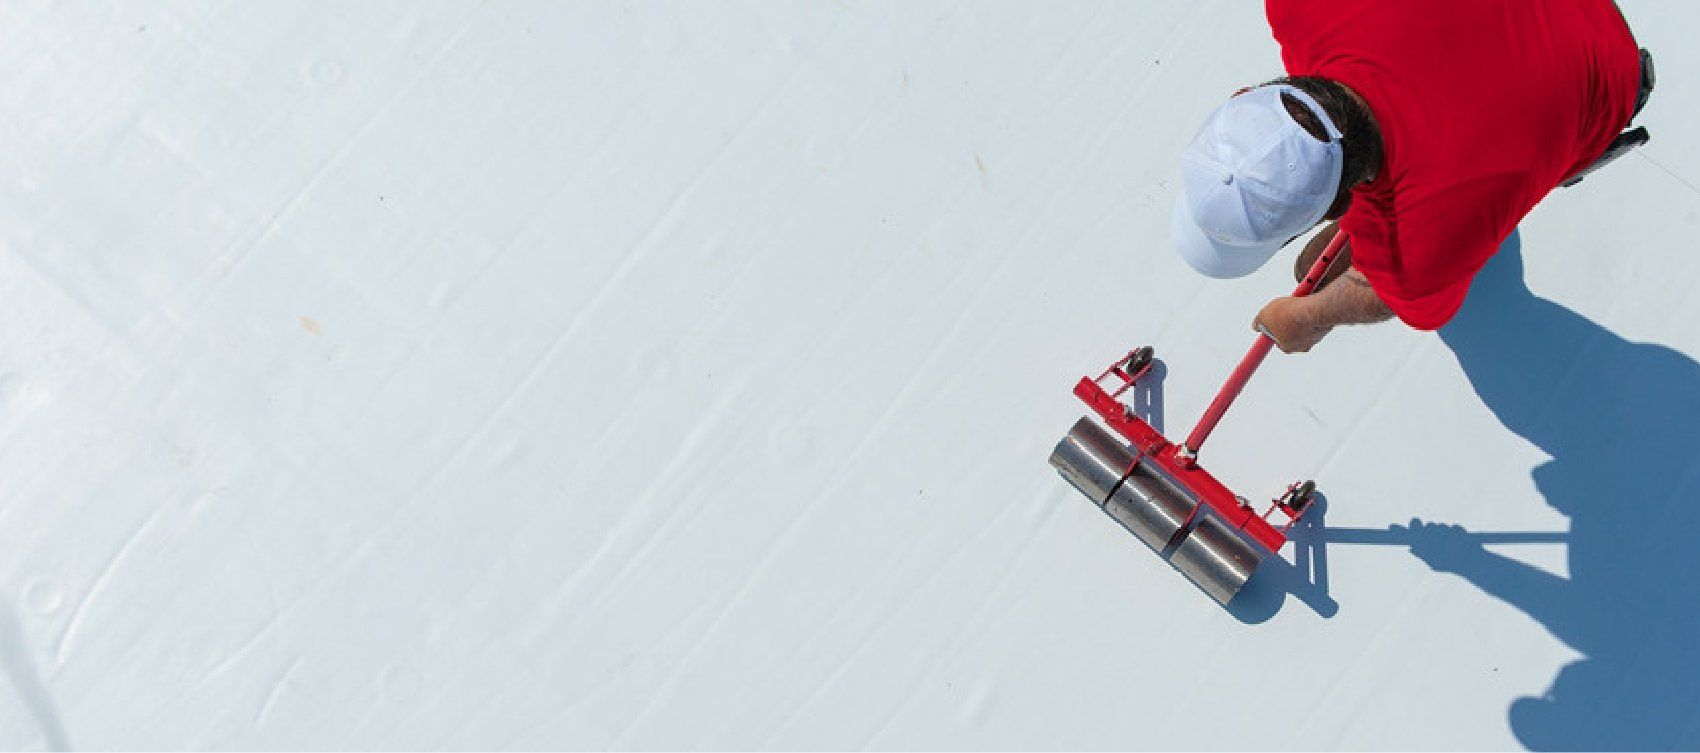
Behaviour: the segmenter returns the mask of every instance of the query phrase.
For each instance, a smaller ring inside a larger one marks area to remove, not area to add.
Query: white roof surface
[[[1245,347],[1256,308],[1289,289],[1287,254],[1249,279],[1207,282],[1186,270],[1166,242],[1180,148],[1216,101],[1281,69],[1259,5],[1242,2],[690,2],[19,0],[0,7],[0,748],[1335,748],[1700,747],[1700,546],[1700,140],[1698,4],[1675,0],[1624,3],[1665,79],[1644,117],[1653,144],[1539,206],[1489,273],[1457,323],[1437,337],[1392,324],[1338,331],[1310,356],[1272,356],[1205,451],[1205,464],[1240,494],[1266,500],[1296,478],[1318,479],[1330,527],[1382,530],[1415,517],[1483,532],[1549,532],[1548,542],[1436,547],[1437,573],[1403,545],[1326,544],[1326,589],[1276,563],[1231,612],[1217,606],[1058,477],[1045,457],[1084,409],[1069,389],[1132,345],[1153,344],[1163,361],[1165,430],[1183,435]]]

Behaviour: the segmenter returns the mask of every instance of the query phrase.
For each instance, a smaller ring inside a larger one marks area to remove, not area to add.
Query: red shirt
[[[1339,223],[1350,239],[1353,260],[1385,303],[1406,323],[1420,329],[1436,329],[1451,318],[1463,301],[1472,278],[1532,207],[1562,180],[1596,159],[1630,120],[1639,86],[1639,52],[1626,24],[1611,0],[1268,0],[1265,9],[1289,75],[1321,76],[1345,84],[1363,97],[1375,117],[1384,141],[1384,162],[1376,179],[1355,189],[1352,206]]]

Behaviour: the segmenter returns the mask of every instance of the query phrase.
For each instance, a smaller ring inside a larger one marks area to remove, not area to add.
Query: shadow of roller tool
[[[1198,465],[1198,451],[1273,346],[1273,339],[1261,334],[1183,443],[1171,443],[1119,399],[1121,395],[1149,372],[1155,353],[1150,346],[1135,348],[1095,378],[1083,377],[1073,391],[1116,433],[1112,434],[1089,417],[1081,418],[1053,450],[1049,460],[1062,476],[1215,600],[1225,606],[1238,594],[1264,557],[1283,548],[1289,530],[1311,502],[1316,485],[1310,481],[1292,483],[1261,515]],[[1312,265],[1292,295],[1307,296],[1324,276],[1345,242],[1345,233],[1337,233]],[[1270,522],[1276,511],[1283,513],[1284,523]]]

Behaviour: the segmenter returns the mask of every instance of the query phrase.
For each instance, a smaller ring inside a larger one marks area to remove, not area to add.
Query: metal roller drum
[[[1159,468],[1138,456],[1120,439],[1089,418],[1081,418],[1055,448],[1049,460],[1062,476],[1133,534],[1160,554],[1166,551],[1201,503]],[[1168,557],[1171,564],[1218,602],[1225,605],[1240,591],[1262,559],[1263,551],[1243,538],[1216,516],[1204,512]]]
[[[1118,488],[1105,506],[1105,511],[1154,550],[1161,553],[1185,523],[1197,505],[1197,501],[1160,471],[1153,469],[1147,461],[1141,460],[1139,464]]]
[[[1170,559],[1171,564],[1219,603],[1226,605],[1240,591],[1257,567],[1263,556],[1263,551],[1237,534],[1231,527],[1213,515],[1201,515],[1192,531],[1177,548]]]
[[[1101,508],[1134,462],[1135,454],[1120,440],[1090,419],[1082,417],[1056,446],[1049,460],[1060,474]]]
[[[1135,467],[1136,455],[1125,443],[1088,418],[1081,418],[1056,447],[1049,460],[1068,481],[1154,550],[1162,552],[1196,507],[1198,502],[1165,475],[1142,461]]]

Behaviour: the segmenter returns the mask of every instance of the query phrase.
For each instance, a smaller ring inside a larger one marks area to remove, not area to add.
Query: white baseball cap
[[[1341,132],[1312,97],[1287,83],[1257,87],[1232,98],[1215,110],[1181,156],[1182,190],[1174,210],[1171,232],[1177,251],[1190,266],[1210,278],[1241,277],[1258,269],[1285,243],[1314,226],[1324,216],[1336,196],[1343,165]],[[1323,125],[1330,140],[1318,141],[1292,118],[1282,102],[1282,94],[1291,95],[1311,110]]]

